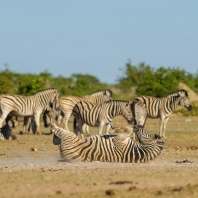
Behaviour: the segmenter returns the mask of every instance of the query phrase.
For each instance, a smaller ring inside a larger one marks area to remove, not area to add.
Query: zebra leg
[[[159,133],[160,137],[163,137],[163,133],[162,128],[163,130],[163,124],[164,120],[161,118],[160,117],[159,124]]]
[[[30,116],[24,116],[23,121],[23,126],[21,130],[20,129],[20,134],[25,134],[26,132],[26,128],[29,122],[29,120]]]
[[[103,122],[105,121],[101,121],[99,125],[98,131],[100,136],[101,134],[102,136],[102,131],[105,123]],[[109,127],[108,131],[110,129]]]
[[[63,116],[59,115],[57,117],[57,123],[59,127],[61,125],[62,117]]]
[[[68,114],[64,115],[64,117],[62,119],[63,125],[63,129],[69,130],[68,123],[69,119],[71,115],[72,114]]]
[[[76,120],[77,126],[75,126],[74,131],[74,132],[76,135],[77,136],[78,136],[78,132],[80,132],[82,140],[83,138],[84,140],[84,136],[83,131],[82,129],[84,124],[80,121],[78,120]]]
[[[42,134],[40,131],[40,127],[39,122],[40,114],[36,114],[35,116],[34,114],[35,128],[37,130],[35,130],[38,135]]]
[[[111,128],[111,123],[107,123],[109,124],[106,124],[106,134],[110,134],[109,131]]]
[[[165,135],[166,125],[169,119],[169,117],[165,118],[165,119],[163,123],[162,130],[162,137],[166,140],[167,139]]]
[[[63,121],[64,113],[60,110],[59,109],[56,113],[56,120],[59,127]]]
[[[29,125],[28,129],[29,133],[36,134],[37,132],[36,122],[35,121],[33,116],[32,115],[29,119]]]
[[[87,124],[83,124],[82,129],[83,127],[83,132],[87,132],[85,133],[89,134],[89,126]]]

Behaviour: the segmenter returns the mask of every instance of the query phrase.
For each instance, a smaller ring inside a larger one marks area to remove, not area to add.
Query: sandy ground
[[[162,153],[158,158],[151,162],[142,164],[120,163],[83,162],[77,163],[69,163],[65,162],[60,159],[58,147],[52,144],[52,135],[48,135],[49,129],[43,129],[44,135],[21,135],[17,134],[17,140],[9,141],[1,141],[0,158],[0,166],[1,174],[0,178],[1,184],[0,193],[0,197],[93,197],[149,197],[198,197],[198,131],[197,124],[198,118],[194,117],[190,118],[173,116],[168,123],[167,134],[168,139],[165,143]],[[158,127],[158,120],[150,120],[146,126],[147,130],[153,133],[157,133]],[[95,129],[91,129],[92,133],[97,133]],[[19,130],[20,125],[15,131]],[[37,151],[34,151],[35,145]]]

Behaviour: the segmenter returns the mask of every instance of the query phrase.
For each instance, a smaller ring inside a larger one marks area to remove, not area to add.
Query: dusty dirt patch
[[[17,140],[13,141],[1,141],[0,160],[1,182],[0,197],[93,197],[158,197],[198,197],[198,138],[197,117],[182,117],[172,116],[167,127],[167,135],[168,139],[165,143],[164,149],[159,157],[155,160],[149,163],[142,164],[89,162],[85,163],[68,163],[60,160],[58,147],[52,144],[52,135],[17,135]],[[146,126],[147,130],[153,133],[157,133],[158,127],[158,120],[149,120]],[[38,150],[37,152],[31,151],[35,144]],[[48,133],[49,129],[43,129],[43,132]],[[95,129],[91,129],[92,133],[97,133]],[[122,122],[122,120],[117,119],[116,122]]]

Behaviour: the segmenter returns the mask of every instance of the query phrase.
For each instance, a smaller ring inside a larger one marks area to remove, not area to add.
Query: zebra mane
[[[35,93],[37,94],[41,93],[45,91],[59,91],[57,89],[53,88],[46,88],[48,89],[41,90]]]
[[[111,90],[107,89],[103,90],[102,90],[91,93],[92,96],[92,94],[103,93],[101,94],[106,95],[112,97],[113,96],[113,92]]]
[[[183,90],[179,90],[171,93],[166,96],[169,98],[176,97],[180,97],[183,92],[187,98],[188,96],[188,95],[187,91],[182,89]]]
[[[118,100],[110,100],[103,103],[110,103],[115,102],[122,103],[122,102],[130,104],[130,101]]]

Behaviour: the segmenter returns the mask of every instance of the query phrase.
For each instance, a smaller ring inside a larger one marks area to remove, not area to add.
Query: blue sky
[[[178,67],[192,73],[196,73],[198,69],[198,0],[193,0],[189,1],[185,0],[168,0],[164,1],[154,0],[105,0],[96,1],[86,0],[80,1],[74,0],[70,1],[64,0],[34,0],[30,1],[24,0],[2,0],[0,4],[0,70],[6,69],[5,64],[12,72],[38,74],[46,70],[55,77],[61,75],[65,77],[70,77],[73,73],[89,74],[95,76],[102,82],[110,83],[115,83],[118,78],[122,76],[125,64],[130,60],[134,66],[143,62],[156,69],[161,66],[174,68]]]

